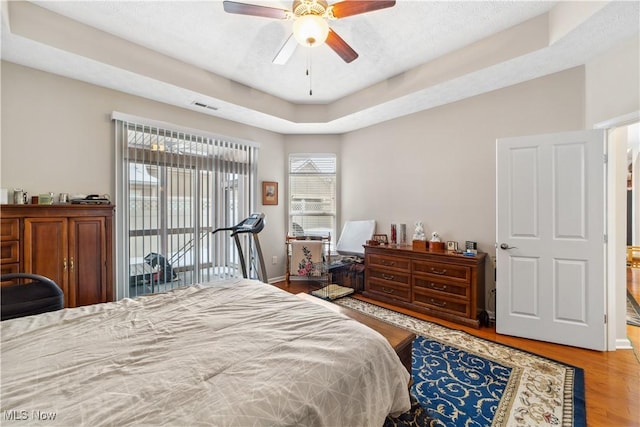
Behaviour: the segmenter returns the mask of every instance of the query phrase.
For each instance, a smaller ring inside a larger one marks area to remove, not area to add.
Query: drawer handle
[[[390,289],[383,287],[381,287],[381,290],[386,293],[389,294],[390,294],[394,293],[394,289]]]
[[[432,267],[431,266],[430,270],[432,273],[442,275],[446,274],[447,270],[446,269],[438,270]]]
[[[383,279],[388,280],[393,280],[395,276],[393,275],[388,275],[383,273],[382,276]]]
[[[431,304],[432,304],[439,307],[446,307],[447,303],[446,302],[442,302],[432,299],[430,299]]]
[[[447,285],[443,285],[442,287],[438,287],[435,283],[430,283],[430,288],[436,290],[443,291],[447,289]]]
[[[381,260],[381,264],[387,266],[394,266],[395,264],[395,262],[393,261]]]

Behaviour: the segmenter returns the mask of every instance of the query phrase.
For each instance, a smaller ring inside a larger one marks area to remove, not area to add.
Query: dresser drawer
[[[411,298],[410,291],[410,287],[407,285],[403,285],[396,282],[382,281],[374,279],[369,279],[366,285],[366,291],[370,293],[379,295],[384,297],[406,302],[410,302]]]
[[[0,221],[0,241],[4,241],[19,240],[19,218],[2,218]]]
[[[415,288],[413,298],[413,304],[425,307],[426,308],[456,315],[461,315],[467,317],[470,315],[470,305],[464,301],[447,298],[435,292],[431,292],[425,289]]]
[[[414,274],[418,274],[422,273],[431,277],[438,277],[445,278],[451,281],[462,283],[470,283],[471,279],[471,270],[468,266],[417,260],[412,265]]]
[[[368,280],[375,280],[379,282],[394,283],[398,285],[408,287],[410,283],[410,273],[408,272],[388,270],[389,269],[371,268],[367,269]]]
[[[386,256],[382,255],[368,255],[366,262],[368,267],[382,267],[388,269],[400,270],[409,272],[411,265],[410,259],[406,258]]]
[[[0,263],[4,264],[15,263],[19,262],[19,241],[4,241],[0,243]]]
[[[455,297],[460,298],[466,301],[470,300],[470,287],[468,284],[464,284],[446,281],[439,278],[435,278],[419,276],[413,276],[413,289],[423,289],[447,297]]]
[[[7,264],[4,263],[0,264],[0,275],[2,275],[14,273],[18,273],[19,271],[19,263],[13,263]],[[15,284],[17,282],[9,280],[10,281],[0,282],[0,287],[3,286],[7,286]]]

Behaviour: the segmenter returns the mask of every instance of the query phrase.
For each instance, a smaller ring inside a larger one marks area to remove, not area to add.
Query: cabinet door
[[[24,272],[42,275],[54,281],[63,291],[64,295],[65,307],[72,307],[69,292],[67,271],[69,267],[68,252],[68,223],[66,218],[24,218]]]
[[[104,217],[69,218],[69,278],[70,300],[76,306],[88,305],[107,301],[107,278],[106,265],[107,249]]]

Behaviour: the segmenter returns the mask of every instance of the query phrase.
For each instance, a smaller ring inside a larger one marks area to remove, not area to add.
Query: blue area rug
[[[579,427],[586,426],[584,394],[584,374],[582,369],[514,348],[479,338],[465,332],[448,328],[408,316],[348,297],[334,302],[362,312],[413,332],[418,336],[413,344],[412,365],[411,410],[399,417],[387,418],[384,427],[401,426],[563,426]]]
[[[511,369],[495,362],[441,343],[418,336],[414,343],[412,376],[414,380],[412,391],[418,402],[423,408],[435,408],[435,410],[426,409],[428,415],[443,425],[453,425],[466,418],[465,426],[480,426],[491,425],[494,416],[509,379]]]

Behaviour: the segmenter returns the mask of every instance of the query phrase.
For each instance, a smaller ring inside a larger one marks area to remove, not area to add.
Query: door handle
[[[509,245],[505,243],[501,243],[503,244],[500,244],[500,249],[504,250],[515,249],[518,247],[509,246]]]

